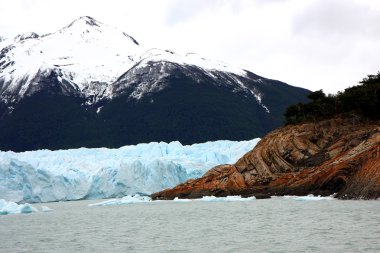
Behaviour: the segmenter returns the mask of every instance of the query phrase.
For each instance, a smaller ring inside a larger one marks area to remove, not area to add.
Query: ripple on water
[[[41,212],[24,215],[0,216],[0,244],[1,252],[150,252],[166,252],[170,251],[183,252],[351,252],[380,252],[380,201],[298,201],[293,198],[275,198],[264,200],[221,202],[190,201],[184,202],[165,201],[113,206],[87,206],[100,201],[84,201],[49,203],[54,212]],[[40,205],[34,205],[40,210]]]

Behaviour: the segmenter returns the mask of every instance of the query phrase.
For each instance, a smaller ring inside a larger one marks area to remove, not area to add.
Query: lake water
[[[204,202],[200,201],[182,202],[167,201],[132,204],[120,206],[87,206],[100,201],[81,201],[50,203],[44,204],[55,211],[0,216],[0,252],[157,252],[380,252],[380,201],[340,201],[336,200],[298,201],[292,198],[273,198],[265,200],[254,200],[247,202]],[[33,205],[40,210],[41,204]]]

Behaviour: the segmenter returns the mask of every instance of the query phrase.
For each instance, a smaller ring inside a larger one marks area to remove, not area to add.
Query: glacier
[[[242,156],[256,145],[260,139],[256,138],[248,141],[218,141],[189,145],[183,145],[177,141],[168,143],[162,142],[156,142],[126,146],[117,149],[97,148],[90,149],[86,148],[53,151],[47,150],[30,151],[18,153],[10,151],[0,151],[0,199],[21,203],[31,203],[86,199],[117,198],[133,194],[147,195],[157,191],[172,187],[189,179],[202,176],[209,169],[220,164],[233,164]]]

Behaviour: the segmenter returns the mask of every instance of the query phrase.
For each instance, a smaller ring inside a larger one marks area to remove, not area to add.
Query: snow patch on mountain
[[[242,69],[226,64],[220,61],[213,61],[202,57],[195,53],[188,53],[184,55],[181,55],[169,50],[165,50],[154,48],[143,53],[140,57],[141,62],[140,65],[142,68],[147,62],[167,62],[176,63],[182,65],[191,65],[199,67],[206,70],[213,71],[219,71],[224,72],[233,73],[237,75],[244,76],[246,75],[246,71]]]
[[[116,96],[123,93],[127,90],[134,90],[128,97],[138,100],[144,97],[148,94],[159,92],[167,87],[165,80],[175,70],[179,70],[184,74],[191,78],[196,82],[199,82],[207,76],[214,81],[215,85],[229,87],[232,92],[241,92],[246,94],[246,96],[253,96],[260,105],[269,113],[269,109],[262,103],[262,94],[256,88],[247,86],[245,82],[252,81],[248,77],[246,71],[235,67],[228,66],[220,62],[216,62],[202,58],[193,53],[183,56],[169,50],[163,50],[154,48],[147,51],[140,56],[140,62],[123,74],[107,93],[111,96]]]

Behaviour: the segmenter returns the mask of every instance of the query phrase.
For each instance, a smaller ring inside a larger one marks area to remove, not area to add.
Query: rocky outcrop
[[[380,197],[380,121],[361,120],[347,116],[312,123],[285,126],[270,133],[262,139],[254,149],[246,154],[233,165],[220,165],[210,170],[202,178],[189,180],[173,188],[152,194],[152,199],[196,198],[208,195],[220,196],[233,195],[249,196],[254,195],[261,197],[268,195],[304,195],[308,194],[329,195],[336,193],[336,197],[344,199],[375,199]]]

